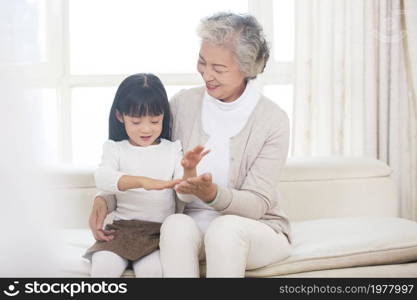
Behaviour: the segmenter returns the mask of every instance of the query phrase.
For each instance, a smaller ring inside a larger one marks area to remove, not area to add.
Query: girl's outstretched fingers
[[[172,188],[173,188],[178,184],[182,182],[182,179],[175,179],[169,182],[169,187]]]

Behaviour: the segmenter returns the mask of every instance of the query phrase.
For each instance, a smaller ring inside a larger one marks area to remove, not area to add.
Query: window
[[[263,26],[272,48],[270,60],[264,74],[259,77],[258,82],[267,96],[278,103],[292,117],[292,87],[294,10],[292,1],[284,0],[222,0],[200,1],[179,0],[175,1],[163,0],[144,1],[130,0],[72,0],[65,1],[62,10],[64,23],[63,32],[63,78],[59,87],[61,97],[62,149],[62,161],[80,164],[97,164],[100,158],[102,144],[107,137],[108,115],[117,86],[128,75],[140,72],[151,72],[157,74],[165,84],[169,98],[181,89],[201,84],[201,80],[195,69],[199,46],[196,30],[200,19],[217,11],[248,12],[256,16]]]
[[[248,12],[248,1],[236,0],[222,0],[200,1],[178,0],[174,1],[160,0],[147,1],[127,0],[112,0],[108,1],[96,0],[70,0],[69,5],[70,48],[71,74],[127,74],[136,73],[140,70],[158,73],[194,73],[195,63],[192,57],[197,57],[198,49],[198,40],[195,34],[200,18],[215,11],[231,8],[235,11]],[[91,18],[94,11],[94,19]]]

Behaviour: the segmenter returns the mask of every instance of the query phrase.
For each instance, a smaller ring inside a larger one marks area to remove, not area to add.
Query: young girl
[[[95,174],[97,188],[102,192],[116,194],[117,204],[113,224],[108,224],[103,232],[107,239],[96,238],[97,242],[88,249],[84,257],[92,261],[91,277],[120,277],[130,261],[137,277],[141,276],[141,267],[146,259],[159,254],[158,248],[160,227],[165,218],[175,212],[175,197],[173,187],[184,179],[196,176],[196,165],[209,151],[203,152],[204,148],[199,146],[183,155],[180,141],[170,142],[170,110],[166,92],[159,78],[151,74],[135,74],[125,79],[119,86],[110,112],[109,123],[109,140],[104,143],[101,162]],[[154,268],[160,268],[159,259],[153,259],[154,263],[159,265]],[[181,201],[186,201],[186,196],[177,195]],[[162,276],[161,272],[151,274],[155,276]]]

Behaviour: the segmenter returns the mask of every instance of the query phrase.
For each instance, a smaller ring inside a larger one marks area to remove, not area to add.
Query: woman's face
[[[203,41],[201,45],[197,68],[205,82],[207,91],[210,96],[225,102],[231,102],[237,99],[243,92],[246,86],[245,76],[241,71],[232,51],[228,46],[218,45],[209,42]]]

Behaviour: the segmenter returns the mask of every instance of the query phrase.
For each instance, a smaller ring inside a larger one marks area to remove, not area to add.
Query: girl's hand
[[[176,191],[181,194],[190,194],[194,195],[200,199],[205,202],[210,202],[214,200],[217,194],[217,187],[212,181],[212,177],[210,173],[206,173],[196,177],[189,178],[178,184],[175,188]]]
[[[184,169],[191,169],[195,168],[204,156],[208,154],[211,150],[207,150],[203,152],[204,148],[205,147],[198,145],[200,146],[197,146],[193,149],[186,152],[181,162],[181,166],[182,165]]]
[[[97,241],[103,241],[107,242],[112,240],[113,236],[114,230],[103,230],[103,224],[105,219],[107,215],[107,205],[105,199],[99,196],[94,199],[93,207],[90,214],[89,221],[89,226],[92,233],[94,237]]]
[[[146,190],[157,190],[170,189],[174,188],[174,186],[178,184],[182,181],[181,179],[177,179],[169,181],[155,179],[144,177],[142,180],[142,187]]]

